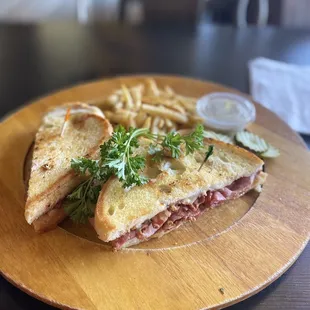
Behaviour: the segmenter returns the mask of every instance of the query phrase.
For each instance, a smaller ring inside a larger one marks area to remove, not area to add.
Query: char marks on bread
[[[178,159],[165,158],[163,162],[157,164],[148,160],[147,149],[148,141],[144,140],[140,142],[141,146],[136,153],[147,156],[147,165],[144,171],[146,175],[153,174],[150,182],[142,186],[136,186],[126,191],[116,178],[112,178],[104,185],[99,197],[95,214],[94,226],[100,239],[106,242],[112,241],[122,237],[129,233],[133,236],[134,232],[140,231],[144,229],[152,236],[160,233],[160,228],[153,232],[157,227],[143,227],[158,215],[166,211],[170,212],[170,207],[174,205],[190,205],[201,197],[207,197],[211,193],[218,200],[216,196],[224,196],[235,181],[244,178],[251,180],[251,186],[239,191],[238,197],[255,186],[263,183],[266,175],[262,171],[263,161],[253,154],[239,147],[210,139],[205,139],[205,146],[214,145],[214,153],[203,166],[199,172],[198,170],[205,156],[205,149],[186,156],[182,156]],[[127,240],[122,246],[147,240],[139,234]],[[169,214],[167,219],[173,214]]]
[[[82,157],[97,158],[99,147],[112,133],[112,127],[100,109],[87,104],[76,102],[53,108],[44,115],[40,128],[36,134],[33,155],[25,211],[25,218],[30,225],[35,221],[39,221],[35,227],[39,227],[46,231],[48,225],[54,225],[65,217],[63,210],[55,207],[59,201],[65,197],[83,181],[83,178],[75,175],[71,168],[70,162],[72,158]],[[61,135],[67,110],[70,109],[69,118],[62,136]],[[52,214],[45,214],[53,210]]]

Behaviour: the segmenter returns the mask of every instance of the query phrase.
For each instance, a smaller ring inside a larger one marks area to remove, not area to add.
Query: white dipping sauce
[[[230,132],[236,132],[242,130],[251,122],[255,120],[256,113],[254,105],[250,101],[243,97],[235,94],[222,92],[224,93],[212,93],[205,96],[199,99],[196,107],[198,115],[203,118],[206,126],[213,129],[221,131]]]

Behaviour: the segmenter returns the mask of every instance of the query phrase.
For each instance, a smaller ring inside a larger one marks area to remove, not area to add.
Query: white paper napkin
[[[306,134],[310,134],[310,66],[301,66],[288,64],[264,58],[258,58],[249,62],[250,82],[250,89],[252,98],[274,112],[287,123],[296,131]]]

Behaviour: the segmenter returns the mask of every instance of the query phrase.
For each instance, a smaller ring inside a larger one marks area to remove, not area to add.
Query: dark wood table
[[[296,64],[310,65],[310,31],[269,28],[260,29],[256,28],[238,29],[228,27],[201,25],[197,27],[192,26],[146,27],[133,28],[126,25],[94,25],[85,27],[74,24],[57,23],[38,25],[14,25],[0,24],[0,117],[4,117],[30,100],[73,84],[113,75],[141,73],[162,73],[183,75],[215,81],[238,89],[244,92],[248,92],[248,73],[247,64],[250,59],[261,56]],[[280,279],[258,294],[230,308],[234,310],[245,309],[310,309],[310,249],[309,245],[294,265]],[[41,309],[55,309],[38,301],[17,289],[0,276],[0,309],[20,310]]]

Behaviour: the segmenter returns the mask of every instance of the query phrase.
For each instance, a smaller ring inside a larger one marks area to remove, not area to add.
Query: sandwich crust
[[[56,204],[73,190],[84,178],[75,175],[70,166],[71,158],[82,157],[97,158],[99,147],[112,133],[112,127],[108,120],[105,119],[103,114],[100,109],[83,103],[71,103],[66,105],[52,109],[44,117],[40,127],[36,135],[28,190],[25,211],[25,217],[28,223],[30,224],[44,214],[53,208]],[[70,116],[67,122],[62,137],[61,134],[67,109],[70,108]]]
[[[139,228],[143,222],[154,217],[155,215],[164,210],[169,206],[183,200],[190,200],[210,190],[217,190],[229,185],[234,181],[242,177],[248,177],[262,169],[263,161],[255,155],[242,148],[216,140],[210,139],[205,139],[205,146],[214,145],[214,153],[202,167],[200,171],[198,170],[205,157],[205,150],[199,151],[187,156],[182,156],[178,159],[167,158],[159,164],[152,162],[147,154],[148,141],[140,141],[141,146],[137,152],[145,155],[147,159],[147,164],[143,173],[151,178],[150,182],[142,186],[136,186],[129,190],[125,190],[120,182],[115,178],[111,178],[104,186],[100,194],[96,208],[94,226],[100,239],[107,242],[116,239],[134,228]]]

